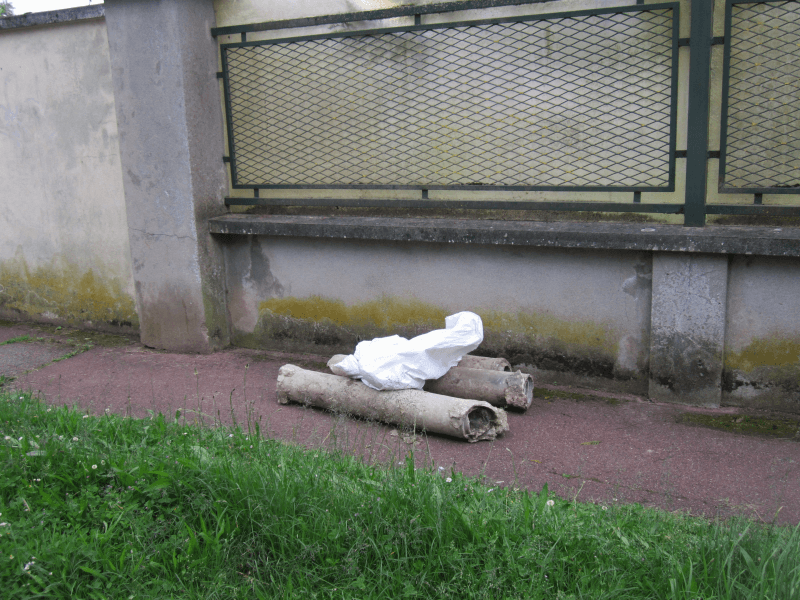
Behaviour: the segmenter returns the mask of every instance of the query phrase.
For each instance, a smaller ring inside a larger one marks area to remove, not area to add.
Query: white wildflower
[[[95,464],[93,464],[92,467],[93,471],[95,469],[97,469],[97,465]]]
[[[452,478],[448,477],[444,480],[448,483],[452,482]]]
[[[548,500],[546,503],[547,506],[554,506],[555,503],[554,500]]]

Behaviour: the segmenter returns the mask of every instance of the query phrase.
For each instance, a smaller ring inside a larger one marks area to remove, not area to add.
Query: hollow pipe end
[[[505,399],[506,405],[523,410],[527,410],[530,406],[533,398],[534,384],[533,376],[528,374],[517,371],[508,377],[505,392]]]
[[[487,440],[492,440],[509,430],[507,416],[506,412],[502,409],[494,407],[484,402],[478,402],[466,413],[464,421],[464,436],[470,442],[475,442]]]

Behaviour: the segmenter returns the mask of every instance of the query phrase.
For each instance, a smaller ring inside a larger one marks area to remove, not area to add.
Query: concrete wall
[[[215,23],[211,1],[110,0],[103,5],[31,14],[0,20],[0,107],[4,117],[0,126],[0,153],[3,157],[3,193],[0,199],[0,317],[66,322],[91,327],[138,331],[145,345],[188,352],[209,352],[228,344],[221,251],[207,230],[207,219],[225,212],[223,197],[228,184],[222,159],[223,133],[217,74],[218,47],[210,32]]]
[[[227,345],[229,339],[223,286],[222,255],[217,243],[207,233],[206,219],[225,212],[223,197],[228,185],[220,151],[223,147],[222,116],[216,72],[218,48],[210,32],[215,23],[211,3],[192,0],[146,1],[109,0],[105,2],[117,119],[121,135],[122,171],[136,294],[139,305],[142,343],[178,351],[209,352]]]
[[[499,247],[246,237],[226,244],[226,269],[233,343],[253,346],[315,343],[317,352],[351,351],[358,340],[397,332],[410,336],[444,326],[444,316],[463,310],[472,310],[482,317],[487,335],[481,351],[508,356],[514,362],[557,372],[616,379],[622,388],[646,390],[646,363],[649,344],[650,260],[646,253]]]
[[[731,258],[728,277],[727,310],[723,383],[724,400],[727,404],[743,406],[773,406],[795,408],[800,397],[800,260],[777,257],[736,256]]]
[[[0,194],[0,318],[22,318],[75,324],[99,329],[136,330],[140,324],[136,308],[122,180],[119,144],[106,24],[102,18],[0,31],[0,155],[2,159],[2,180]]]

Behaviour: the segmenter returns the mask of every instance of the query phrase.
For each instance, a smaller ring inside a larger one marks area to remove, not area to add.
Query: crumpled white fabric
[[[477,348],[483,340],[483,330],[481,318],[472,312],[464,311],[447,317],[445,321],[446,328],[432,331],[410,339],[395,335],[358,343],[354,354],[343,357],[338,355],[329,361],[328,365],[334,373],[358,379],[375,390],[421,389],[427,379],[437,379],[458,363],[464,355]]]

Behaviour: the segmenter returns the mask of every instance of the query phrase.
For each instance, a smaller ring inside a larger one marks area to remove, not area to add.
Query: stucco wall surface
[[[0,313],[6,317],[61,321],[99,328],[137,329],[138,323],[133,284],[106,27],[103,18],[0,31],[0,155],[2,159],[2,191],[0,195]]]
[[[486,335],[481,351],[509,357],[515,364],[526,364],[562,374],[568,371],[580,376],[614,378],[635,387],[645,367],[648,345],[650,297],[650,261],[648,253],[577,251],[547,249],[278,238],[256,236],[232,240],[225,245],[228,298],[233,344],[254,346],[294,343],[316,346],[316,352],[351,351],[358,340],[396,333],[410,337],[444,325],[444,316],[462,310],[473,310],[482,317]]]
[[[726,341],[722,387],[724,403],[734,405],[759,405],[797,410],[800,400],[800,260],[788,258],[750,257],[735,256],[731,258],[729,271]]]

